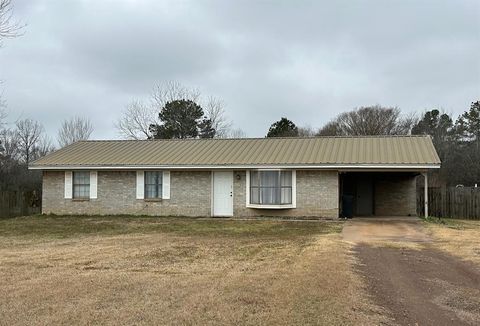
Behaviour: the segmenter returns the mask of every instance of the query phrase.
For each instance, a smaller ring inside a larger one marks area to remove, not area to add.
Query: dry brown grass
[[[426,223],[429,231],[435,240],[435,247],[446,251],[453,255],[473,262],[480,266],[480,221],[442,219],[440,224],[435,221],[437,220],[432,220],[436,223]]]
[[[232,221],[222,225],[220,221],[174,220],[161,219],[161,223],[181,223],[175,227],[155,227],[151,229],[139,224],[158,223],[155,219],[135,220],[118,218],[114,221],[121,232],[88,232],[93,225],[109,223],[109,218],[96,218],[73,221],[62,219],[45,220],[40,217],[29,220],[15,219],[0,222],[0,323],[5,325],[26,324],[197,324],[263,325],[312,324],[329,325],[352,324],[377,324],[380,320],[379,310],[367,301],[360,279],[353,271],[349,245],[340,240],[339,231],[342,224],[315,222],[307,223]],[[64,227],[57,224],[70,223],[69,231],[59,232]],[[136,227],[119,225],[134,223]]]

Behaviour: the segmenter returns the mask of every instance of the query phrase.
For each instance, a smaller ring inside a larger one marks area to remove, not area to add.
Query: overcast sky
[[[147,99],[154,83],[169,80],[176,80],[188,86],[199,88],[203,94],[216,96],[225,100],[227,115],[249,136],[264,136],[270,124],[284,115],[298,124],[319,127],[339,113],[356,107],[377,104],[400,107],[406,113],[439,107],[456,116],[470,107],[471,102],[480,98],[480,1],[420,1],[235,1],[82,0],[12,0],[15,6],[15,17],[27,24],[25,36],[6,41],[0,52],[0,77],[3,81],[3,96],[7,101],[10,120],[29,117],[41,121],[53,138],[62,119],[77,115],[91,117],[95,127],[94,138],[118,138],[113,124],[127,103],[134,98]]]

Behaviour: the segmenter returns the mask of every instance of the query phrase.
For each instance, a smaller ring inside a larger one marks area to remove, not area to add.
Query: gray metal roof
[[[440,160],[429,136],[366,136],[363,137],[270,138],[222,139],[160,140],[146,140],[138,141],[124,140],[80,141],[52,153],[32,163],[30,168],[107,167],[167,166],[178,167],[265,166],[283,166],[356,165],[400,165],[404,166],[419,165],[440,165]]]

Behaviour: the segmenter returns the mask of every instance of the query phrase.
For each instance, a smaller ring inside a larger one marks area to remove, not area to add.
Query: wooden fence
[[[480,219],[480,187],[475,188],[471,187],[451,187],[447,188],[429,188],[429,215],[437,217],[446,217],[464,219]],[[420,216],[424,216],[424,189],[420,187],[417,191],[417,212]]]
[[[28,191],[24,192],[20,191],[0,191],[0,217],[6,217],[23,216],[28,215],[37,214],[41,212],[41,193],[34,191]]]

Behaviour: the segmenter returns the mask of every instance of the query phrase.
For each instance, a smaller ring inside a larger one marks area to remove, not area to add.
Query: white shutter
[[[170,171],[163,171],[162,186],[162,199],[170,199]]]
[[[97,182],[98,176],[97,171],[91,171],[90,174],[90,199],[96,199],[97,197]]]
[[[144,199],[144,186],[145,188],[144,181],[144,171],[136,171],[136,198],[139,199]]]
[[[72,171],[65,171],[64,193],[64,198],[67,199],[71,199],[72,197],[73,178],[73,174]]]

